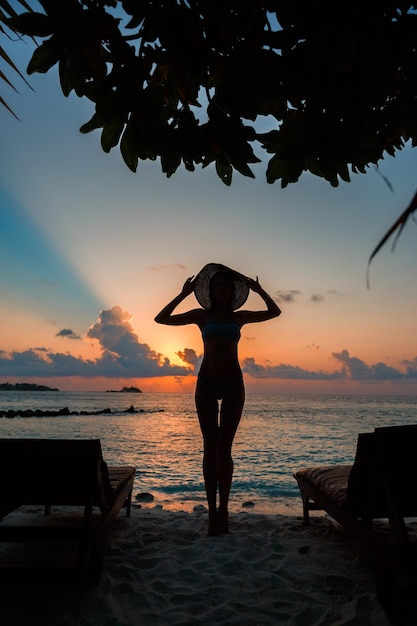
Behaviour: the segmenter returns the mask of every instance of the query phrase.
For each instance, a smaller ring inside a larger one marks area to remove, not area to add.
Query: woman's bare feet
[[[220,533],[226,534],[230,532],[229,529],[229,518],[227,509],[223,509],[219,508],[217,513],[218,529]]]
[[[217,513],[215,510],[213,513],[209,512],[208,527],[208,536],[218,536],[219,534],[218,519]]]

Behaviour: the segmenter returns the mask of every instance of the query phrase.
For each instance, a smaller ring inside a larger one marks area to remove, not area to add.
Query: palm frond
[[[385,234],[373,251],[369,258],[367,272],[367,286],[369,289],[369,275],[370,265],[372,260],[385,244],[392,235],[396,232],[396,235],[391,249],[394,250],[399,237],[407,222],[411,216],[417,209],[417,190],[416,192],[407,208],[403,212]]]
[[[6,0],[0,0],[0,28],[0,32],[3,36],[8,37],[7,33],[2,26],[1,22],[5,22],[8,17],[16,16],[16,12],[12,6],[11,3]],[[0,57],[27,85],[31,88],[24,76],[6,52],[2,46],[0,46]],[[7,77],[3,71],[0,71],[0,81],[10,86],[13,90],[17,92],[17,90],[12,82]],[[19,119],[12,109],[7,103],[1,95],[0,97],[0,104],[4,107],[17,119]],[[34,11],[25,0],[18,0],[20,5],[28,11]]]

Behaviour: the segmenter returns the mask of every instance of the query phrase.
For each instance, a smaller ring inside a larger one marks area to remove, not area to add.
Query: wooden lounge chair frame
[[[73,544],[75,553],[72,566],[53,565],[37,562],[24,565],[2,561],[0,552],[0,584],[71,583],[82,586],[96,584],[100,577],[109,528],[123,506],[130,516],[132,490],[136,468],[132,466],[118,467],[107,466],[103,459],[100,440],[72,439],[0,439],[0,544],[43,544],[58,543],[68,546]],[[25,505],[43,505],[44,515],[32,507],[33,513],[27,512],[16,521],[11,513]]]
[[[299,485],[303,506],[303,521],[309,525],[309,510],[324,510],[343,527],[349,531],[366,546],[376,571],[380,596],[387,593],[388,580],[401,577],[413,582],[414,594],[417,571],[417,558],[416,541],[410,534],[406,518],[417,518],[417,425],[377,428],[372,433],[362,433],[358,435],[356,454],[353,465],[314,467],[299,470],[294,475]]]

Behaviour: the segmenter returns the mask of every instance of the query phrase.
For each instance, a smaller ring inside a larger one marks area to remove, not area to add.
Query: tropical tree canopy
[[[58,63],[60,84],[65,97],[72,92],[95,103],[95,113],[80,129],[83,134],[100,128],[103,151],[118,147],[127,166],[135,172],[141,159],[160,160],[162,170],[170,177],[182,164],[188,171],[214,163],[218,176],[229,186],[234,171],[253,178],[251,164],[267,159],[266,178],[269,183],[280,181],[282,188],[297,181],[306,170],[327,180],[333,187],[376,164],[387,154],[394,155],[408,142],[417,145],[417,3],[400,0],[364,0],[340,4],[331,0],[132,0],[38,0],[44,13],[26,11],[5,21],[7,25],[22,34],[34,37],[39,44],[29,62],[27,73],[46,72]],[[401,227],[417,206],[415,198],[393,228]]]

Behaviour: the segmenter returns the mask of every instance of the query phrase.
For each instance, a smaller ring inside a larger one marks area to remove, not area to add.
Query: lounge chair
[[[85,586],[97,583],[101,574],[104,551],[110,526],[123,506],[130,516],[131,498],[136,467],[108,467],[103,458],[100,440],[20,439],[0,439],[0,584],[65,582]],[[58,563],[50,562],[54,554]],[[32,557],[38,547],[38,556]],[[24,513],[16,510],[25,507]]]
[[[358,434],[356,454],[353,465],[314,467],[299,470],[293,475],[298,483],[302,498],[304,523],[309,525],[309,510],[323,510],[366,545],[376,571],[379,594],[386,604],[388,593],[392,593],[395,578],[414,582],[414,594],[417,569],[416,541],[411,532],[411,526],[405,522],[407,518],[417,517],[417,425],[376,428],[374,432]]]

